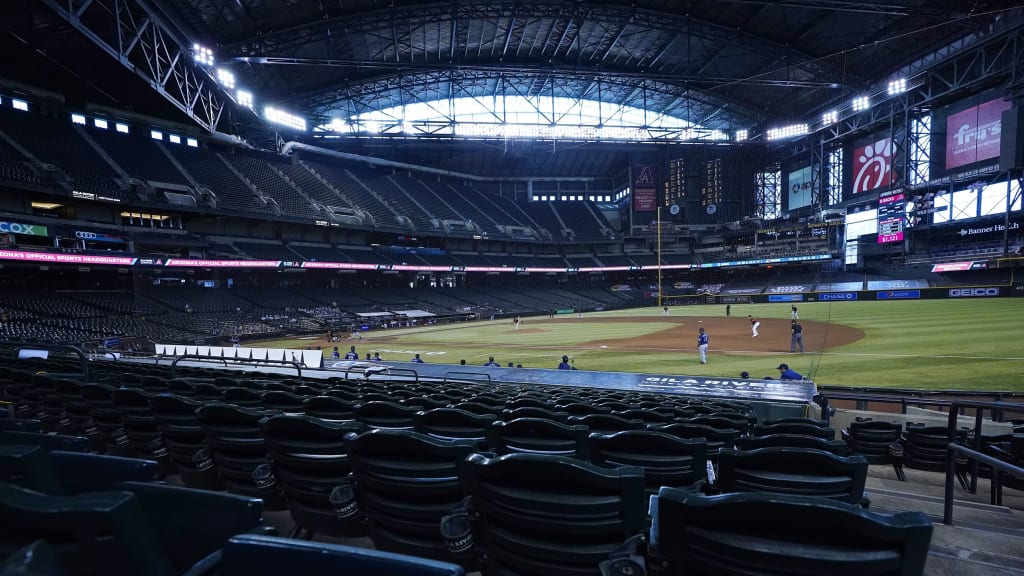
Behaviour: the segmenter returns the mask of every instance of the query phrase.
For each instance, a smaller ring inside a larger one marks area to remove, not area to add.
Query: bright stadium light
[[[73,124],[86,125],[86,116],[79,114],[74,114],[74,112],[71,116],[71,120]]]
[[[907,91],[907,80],[904,78],[894,80],[890,81],[888,85],[888,94],[892,96],[904,93]]]
[[[775,140],[794,137],[808,134],[809,128],[807,124],[797,124],[779,128],[769,129],[766,133],[767,140]]]
[[[338,118],[333,118],[330,123],[330,129],[334,132],[340,133],[349,131],[349,124],[342,119]]]
[[[222,68],[217,68],[217,78],[219,83],[223,85],[227,89],[234,89],[235,85],[235,78],[234,74],[227,70]]]
[[[860,96],[853,99],[852,103],[852,107],[854,112],[859,112],[864,111],[870,108],[870,98],[867,96]]]
[[[264,115],[265,119],[271,122],[292,128],[302,131],[306,131],[306,120],[295,115],[282,111],[268,105],[264,110]]]
[[[23,100],[16,99],[12,99],[11,103],[13,108],[20,111],[26,112],[29,110],[29,106],[27,102]]]
[[[191,147],[196,148],[198,147],[198,143],[197,139],[193,138],[187,138],[186,142],[187,146]]]
[[[129,133],[129,129],[128,125],[121,123],[117,123],[115,127],[117,133],[127,134]]]
[[[195,61],[199,64],[210,66],[214,65],[214,59],[212,50],[197,43],[193,47],[193,56]]]
[[[244,107],[251,109],[254,107],[254,102],[252,93],[244,90],[238,90],[236,93],[236,97],[238,104]]]
[[[108,129],[108,123],[105,119],[95,118],[94,121],[94,125],[96,128],[105,129],[103,130]]]
[[[749,136],[748,130],[737,130],[735,134],[735,140],[738,142],[747,140]]]
[[[832,110],[827,112],[823,113],[822,118],[822,125],[827,126],[835,123],[838,121],[839,115],[838,110]]]

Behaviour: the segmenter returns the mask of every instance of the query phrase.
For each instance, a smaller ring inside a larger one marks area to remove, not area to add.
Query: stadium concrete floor
[[[933,521],[934,529],[925,576],[1024,576],[1024,492],[1004,488],[1003,506],[989,506],[989,481],[979,477],[977,492],[973,495],[957,486],[953,526],[942,525],[944,486],[945,474],[906,469],[907,483],[897,480],[892,466],[870,466],[867,487],[872,512],[893,513],[901,511],[921,511]],[[265,522],[286,536],[295,527],[288,511],[264,513]],[[368,538],[336,538],[317,536],[314,540],[370,548],[374,547]]]

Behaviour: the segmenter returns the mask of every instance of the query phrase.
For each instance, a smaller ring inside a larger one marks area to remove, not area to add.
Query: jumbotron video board
[[[878,208],[878,223],[877,242],[881,244],[902,241],[904,237],[905,209],[906,202],[903,191],[885,193],[879,197]]]

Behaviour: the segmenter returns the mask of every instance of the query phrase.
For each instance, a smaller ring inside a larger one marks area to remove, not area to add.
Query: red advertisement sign
[[[1001,119],[1002,113],[1011,107],[1011,103],[1001,99],[995,99],[947,116],[946,151],[945,167],[949,169],[1000,156]]]
[[[857,194],[892,185],[895,179],[893,171],[892,160],[893,151],[892,138],[886,137],[854,149],[853,154],[853,184],[852,193]]]
[[[967,271],[971,269],[973,262],[971,261],[966,261],[964,262],[958,262],[935,264],[933,266],[932,272]]]

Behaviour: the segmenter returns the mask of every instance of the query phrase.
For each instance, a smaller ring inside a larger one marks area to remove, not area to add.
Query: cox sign
[[[27,235],[48,236],[48,232],[46,226],[25,224],[8,222],[0,222],[0,233],[10,233]]]
[[[973,288],[951,289],[949,291],[949,298],[968,297],[998,297],[1001,289],[992,287],[993,288]]]

